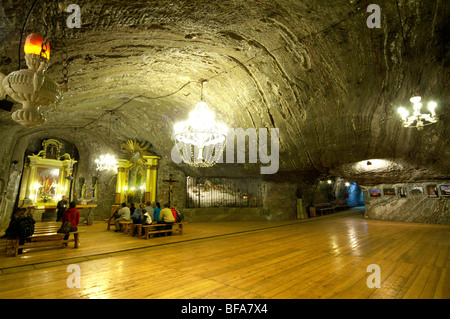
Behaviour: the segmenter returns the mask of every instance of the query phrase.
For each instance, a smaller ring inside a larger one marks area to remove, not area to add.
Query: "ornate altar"
[[[148,201],[156,201],[156,195],[157,169],[159,156],[152,155],[146,151],[149,146],[144,143],[140,143],[133,140],[129,140],[126,142],[122,143],[122,152],[127,153],[127,159],[118,159],[117,179],[115,203],[119,204],[124,202],[129,203],[145,203]]]
[[[43,149],[36,155],[29,155],[26,161],[22,178],[22,183],[19,196],[19,206],[43,206],[56,207],[56,204],[64,194],[69,199],[70,185],[71,180],[67,177],[72,174],[73,166],[77,161],[71,158],[70,154],[61,154],[62,143],[54,139],[49,139],[42,142]]]

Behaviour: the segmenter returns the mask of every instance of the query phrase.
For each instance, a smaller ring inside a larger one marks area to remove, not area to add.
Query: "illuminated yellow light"
[[[190,112],[188,120],[184,122],[179,122],[174,125],[174,136],[178,141],[182,141],[188,144],[199,146],[200,148],[208,145],[225,142],[228,129],[224,124],[216,122],[214,113],[209,108],[207,103],[203,101],[199,101],[194,110]]]
[[[432,101],[428,103],[428,108],[431,113],[432,116],[435,116],[435,108],[437,107],[437,103]]]
[[[48,61],[50,57],[50,46],[48,42],[43,45],[44,40],[42,35],[36,33],[32,33],[27,36],[24,47],[24,49],[25,54],[34,54],[46,58]]]
[[[419,96],[414,96],[410,98],[410,102],[412,102],[414,104],[419,103],[421,101],[421,97]]]
[[[401,115],[402,119],[402,120],[406,120],[407,116],[408,118],[409,112],[403,107],[399,107],[398,109],[398,113]]]

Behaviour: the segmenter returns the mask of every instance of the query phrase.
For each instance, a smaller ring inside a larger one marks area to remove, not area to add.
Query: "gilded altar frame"
[[[132,202],[143,203],[156,201],[157,170],[158,162],[161,157],[150,155],[143,155],[144,162],[143,167],[126,159],[118,159],[117,178],[115,201],[115,204],[119,204],[124,202],[128,204],[131,202],[130,195],[135,192],[139,192],[138,201],[134,200]],[[142,169],[145,178],[140,185],[130,185],[130,171],[134,169]],[[138,189],[132,190],[133,187],[138,187]]]
[[[74,164],[78,162],[68,154],[60,155],[62,143],[54,139],[49,139],[42,142],[43,149],[36,155],[30,155],[27,157],[22,178],[22,183],[19,195],[19,207],[24,206],[38,206],[54,207],[64,194],[69,199],[70,191],[70,181],[67,177],[72,174]]]

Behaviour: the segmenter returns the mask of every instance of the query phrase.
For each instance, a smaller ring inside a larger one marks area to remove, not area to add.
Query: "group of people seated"
[[[171,207],[169,203],[164,204],[164,208],[162,210],[159,202],[147,202],[146,205],[140,203],[139,207],[135,207],[135,203],[131,203],[129,208],[126,203],[122,203],[121,208],[114,214],[115,232],[120,232],[121,228],[120,221],[131,221],[135,224],[149,225],[152,224],[164,224],[171,225],[182,220],[182,215],[173,207]],[[137,227],[133,235],[134,237],[137,231]]]
[[[4,234],[1,238],[6,238],[10,239],[19,238],[19,245],[23,245],[26,241],[30,242],[31,241],[30,237],[34,234],[36,221],[34,219],[32,211],[30,207],[24,207],[20,208],[17,208],[11,218],[9,225]],[[78,229],[78,224],[80,220],[80,215],[75,202],[70,202],[68,209],[64,204],[64,209],[61,215],[57,221],[61,221],[63,223],[67,222],[71,225],[65,232],[64,240],[69,239],[69,232],[76,232]],[[17,253],[22,254],[22,249],[19,249]],[[57,232],[61,232],[62,227]],[[66,199],[64,195],[62,199]],[[68,246],[65,242],[64,246]]]

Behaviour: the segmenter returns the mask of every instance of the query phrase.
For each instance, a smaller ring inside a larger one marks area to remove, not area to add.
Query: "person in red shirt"
[[[78,228],[77,228],[80,218],[80,214],[76,207],[76,203],[74,202],[70,202],[69,207],[63,214],[62,220],[62,224],[63,223],[67,221],[71,223],[72,225],[69,231],[69,232],[73,232],[78,230]],[[64,240],[66,240],[69,238],[69,234],[65,234]]]
[[[176,223],[178,219],[178,214],[175,208],[173,207],[171,207],[172,213],[175,220]]]

